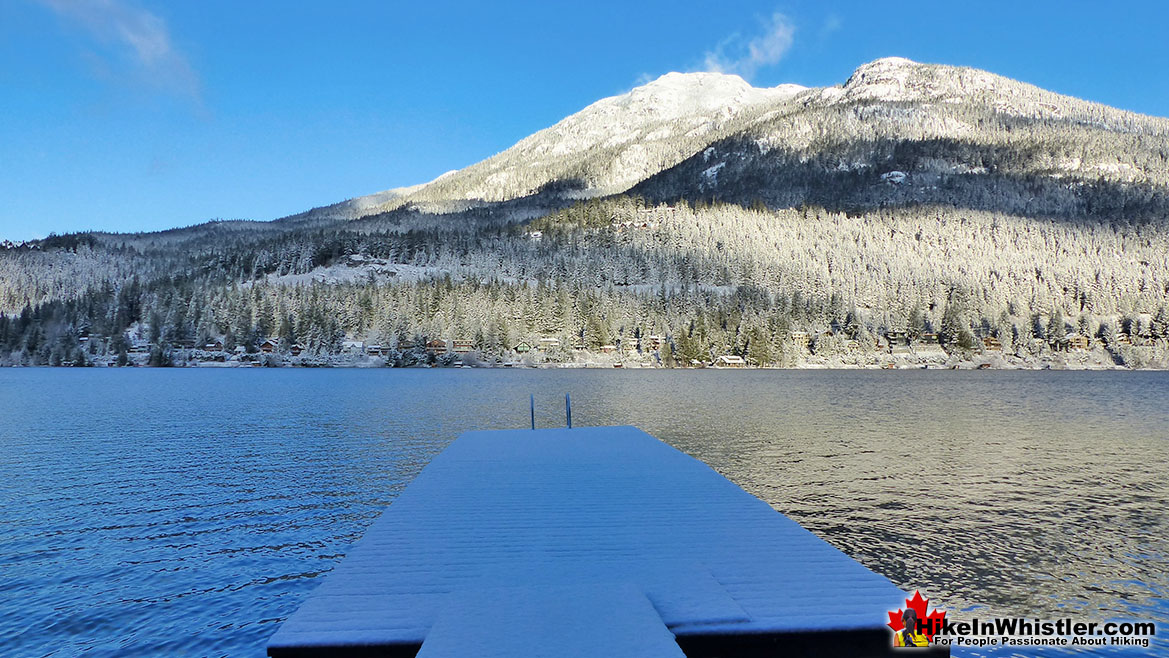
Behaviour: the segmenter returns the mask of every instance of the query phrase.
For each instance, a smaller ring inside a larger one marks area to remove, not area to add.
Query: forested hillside
[[[232,362],[278,364],[486,362],[545,363],[579,361],[672,366],[704,365],[730,354],[754,365],[943,364],[980,359],[1000,366],[1076,362],[1143,367],[1169,366],[1169,122],[1063,97],[980,71],[890,59],[864,65],[840,88],[756,90],[732,75],[673,74],[619,97],[603,100],[477,165],[424,184],[349,201],[273,222],[219,222],[148,235],[77,234],[0,248],[0,364],[47,364]]]

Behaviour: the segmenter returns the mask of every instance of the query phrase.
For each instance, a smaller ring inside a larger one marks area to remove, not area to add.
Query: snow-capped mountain
[[[720,198],[739,201],[759,199],[772,204],[829,203],[832,189],[849,188],[848,204],[939,201],[938,184],[962,187],[961,195],[986,196],[966,189],[995,178],[1013,212],[1072,212],[1077,206],[1073,191],[1046,190],[1057,198],[1026,204],[1018,200],[1020,178],[1039,176],[1047,183],[1169,185],[1163,146],[1169,135],[1169,122],[1061,95],[977,69],[920,63],[894,56],[861,65],[842,86],[814,88],[789,85],[756,89],[737,76],[714,73],[671,73],[621,95],[602,99],[486,160],[426,184],[363,197],[312,212],[332,219],[351,219],[407,206],[441,214],[515,199],[580,199],[634,191],[658,198]],[[983,200],[977,207],[994,209],[994,200]]]
[[[548,189],[568,198],[585,198],[622,192],[641,180],[681,161],[702,145],[727,135],[728,127],[755,108],[771,106],[792,98],[806,88],[791,84],[770,88],[754,88],[738,76],[713,73],[670,73],[626,93],[598,101],[550,127],[537,132],[508,149],[475,165],[450,173],[433,182],[409,189],[410,193],[382,193],[352,200],[345,207],[335,206],[342,217],[352,208],[389,210],[411,202],[442,210],[465,208],[483,202],[497,202],[526,197]]]
[[[887,58],[863,65],[838,87],[756,89],[737,76],[706,73],[670,74],[618,96],[603,99],[483,161],[423,184],[360,197],[271,222],[216,222],[144,235],[74,234],[0,248],[0,364],[123,360],[134,340],[154,343],[151,362],[165,363],[176,349],[213,339],[258,348],[260,338],[277,334],[317,355],[338,354],[347,337],[386,345],[425,345],[424,337],[474,337],[490,355],[553,336],[559,344],[628,349],[644,336],[666,337],[687,364],[727,349],[762,363],[796,363],[807,346],[791,344],[790,333],[827,336],[816,351],[854,356],[886,329],[939,334],[967,355],[988,335],[1025,362],[1090,339],[1106,346],[1091,363],[1169,366],[1169,121],[1075,99],[979,70]]]
[[[656,199],[701,198],[784,207],[811,204],[843,209],[932,204],[1032,216],[1164,219],[1169,203],[1168,120],[1135,114],[1061,95],[975,69],[915,63],[891,57],[860,66],[843,86],[807,90],[736,125],[733,133],[711,143],[682,162],[649,178],[631,191]]]
[[[726,127],[752,108],[784,101],[804,88],[789,84],[772,89],[755,89],[738,76],[713,73],[671,73],[625,94],[600,100],[549,128],[537,132],[506,151],[424,188],[417,198],[430,201],[465,200],[500,201],[529,195],[552,183],[562,183],[561,189],[572,195],[584,197],[621,192],[642,179],[678,162],[697,146],[723,135]]]

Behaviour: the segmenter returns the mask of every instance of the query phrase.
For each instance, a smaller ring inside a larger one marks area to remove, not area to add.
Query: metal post
[[[536,429],[535,425],[534,404],[534,394],[530,394],[530,409],[531,427],[532,431]]]
[[[572,428],[571,404],[570,395],[566,392],[566,412],[567,428],[570,429]]]

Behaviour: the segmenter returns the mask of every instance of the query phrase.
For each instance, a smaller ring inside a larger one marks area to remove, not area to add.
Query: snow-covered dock
[[[904,605],[901,590],[696,460],[631,426],[590,428],[467,432],[458,438],[416,478],[268,643],[269,656],[417,655],[423,658],[454,656],[605,656],[762,655],[804,647],[819,655],[883,655],[891,645],[886,612]]]

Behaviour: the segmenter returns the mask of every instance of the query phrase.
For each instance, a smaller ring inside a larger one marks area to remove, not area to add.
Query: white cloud
[[[198,100],[201,86],[199,78],[182,53],[175,48],[165,21],[150,11],[135,6],[127,0],[38,0],[69,22],[78,25],[93,39],[114,49],[111,54],[127,61],[139,77],[153,86]],[[104,61],[100,68],[113,71],[118,68]]]
[[[793,45],[795,30],[793,23],[783,13],[777,12],[764,22],[762,33],[748,39],[739,34],[732,35],[719,44],[714,50],[707,52],[704,58],[704,65],[707,71],[738,74],[749,81],[759,69],[777,64],[783,58]]]
[[[830,14],[826,18],[817,35],[819,40],[823,41],[841,28],[843,24],[841,18],[835,14]]]

